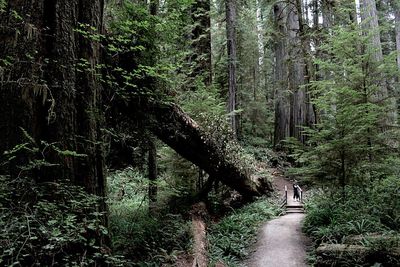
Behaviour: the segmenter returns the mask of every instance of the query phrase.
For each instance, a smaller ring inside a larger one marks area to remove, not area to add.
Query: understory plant
[[[139,171],[130,167],[121,171],[116,171],[110,174],[108,181],[109,227],[110,234],[114,251],[120,253],[133,262],[131,266],[160,266],[163,264],[174,264],[179,255],[183,254],[189,250],[191,238],[190,233],[190,226],[185,217],[179,214],[174,214],[168,213],[167,207],[162,201],[158,202],[157,211],[149,212],[148,190],[148,179]],[[158,198],[161,200],[173,195],[174,190],[161,176],[157,184],[158,188]]]
[[[399,239],[400,235],[400,201],[398,198],[398,193],[400,189],[400,183],[398,177],[393,176],[382,179],[361,187],[357,186],[347,186],[342,190],[322,190],[312,196],[306,204],[306,217],[304,221],[304,230],[314,241],[317,247],[320,243],[325,243],[334,244],[339,243],[352,244],[364,246],[368,249],[364,254],[359,257],[354,257],[354,255],[339,255],[335,256],[335,264],[343,264],[340,266],[369,266],[374,263],[389,264],[388,266],[397,266],[400,262],[393,253],[400,245]]]
[[[107,243],[108,237],[108,231],[104,224],[105,214],[98,212],[99,197],[86,193],[81,187],[64,182],[39,183],[30,181],[25,178],[18,178],[11,181],[8,176],[0,176],[0,266],[92,266],[96,264],[119,266],[124,266],[128,263],[121,257],[112,255]]]
[[[394,169],[390,159],[398,156],[398,145],[396,145],[399,136],[399,132],[395,126],[395,108],[393,100],[387,88],[387,81],[392,80],[399,73],[393,70],[395,63],[393,55],[386,55],[382,61],[373,60],[375,51],[371,44],[371,35],[365,35],[356,23],[351,25],[334,27],[331,34],[326,34],[326,40],[321,47],[321,56],[314,61],[320,68],[320,74],[324,79],[315,81],[310,84],[314,105],[319,114],[319,119],[317,123],[303,132],[307,137],[307,145],[297,144],[293,139],[289,142],[292,155],[296,160],[297,166],[292,172],[307,179],[316,180],[330,184],[335,183],[341,186],[360,184],[382,178],[392,174]]]

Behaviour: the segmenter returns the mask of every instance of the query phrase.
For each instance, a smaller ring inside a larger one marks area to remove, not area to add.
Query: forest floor
[[[279,266],[292,267],[300,267],[307,266],[306,261],[306,251],[309,244],[309,240],[304,235],[301,230],[302,222],[304,214],[300,212],[295,212],[293,213],[289,213],[276,219],[270,221],[264,225],[261,229],[258,237],[258,241],[255,246],[255,251],[247,262],[245,266],[254,267],[274,267]],[[288,189],[288,206],[300,206],[299,202],[294,202],[292,197],[293,195],[293,183],[285,178],[280,171],[274,169],[272,171],[274,175],[274,183],[275,191],[279,193],[283,198],[284,188],[286,185]]]

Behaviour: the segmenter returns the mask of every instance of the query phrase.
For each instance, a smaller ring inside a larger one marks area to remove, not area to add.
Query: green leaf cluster
[[[389,58],[383,62],[374,61],[374,51],[370,45],[370,36],[363,35],[361,29],[353,25],[347,26],[338,26],[332,29],[332,33],[327,35],[325,43],[321,47],[321,57],[315,60],[320,67],[321,76],[325,77],[322,81],[313,81],[311,85],[314,102],[319,114],[319,121],[315,126],[304,131],[308,138],[307,146],[303,146],[290,139],[288,143],[300,167],[291,171],[296,174],[302,175],[309,178],[318,178],[325,181],[337,181],[343,186],[347,184],[358,184],[384,176],[388,174],[384,170],[390,157],[397,153],[397,146],[392,143],[398,136],[398,130],[392,127],[394,123],[391,115],[396,112],[393,108],[391,98],[384,96],[383,90],[387,90],[386,81],[391,79],[393,74],[389,65],[396,63]]]
[[[47,266],[89,266],[100,263],[118,266],[125,266],[126,261],[120,257],[111,255],[110,250],[99,241],[107,238],[108,232],[103,223],[105,219],[105,214],[97,212],[97,208],[100,202],[98,197],[86,193],[81,187],[73,186],[68,183],[43,183],[39,184],[25,179],[18,179],[10,181],[9,177],[1,176],[0,181],[0,236],[0,265],[9,266],[30,266],[34,265]]]
[[[316,191],[313,195],[307,202],[305,206],[307,212],[303,228],[306,233],[311,236],[317,246],[321,243],[327,243],[331,244],[355,242],[356,245],[361,245],[371,249],[366,254],[355,257],[348,256],[344,253],[334,258],[335,264],[342,266],[369,266],[377,262],[381,263],[385,266],[396,266],[400,263],[398,258],[391,256],[390,252],[397,249],[400,244],[400,201],[398,197],[398,193],[400,189],[400,185],[398,177],[389,177],[368,186],[361,187],[355,186],[346,186],[345,191],[330,190]]]

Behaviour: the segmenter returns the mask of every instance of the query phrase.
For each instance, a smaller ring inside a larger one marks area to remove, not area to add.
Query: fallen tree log
[[[330,244],[322,243],[316,250],[317,259],[316,266],[341,266],[345,264],[350,264],[366,266],[367,263],[369,266],[377,262],[390,266],[397,266],[398,260],[400,257],[400,247],[383,247],[379,249],[360,245],[348,244]],[[397,264],[393,265],[394,261]]]
[[[193,260],[192,267],[207,267],[208,265],[207,250],[206,223],[205,223],[208,212],[205,204],[201,202],[193,205],[191,210],[192,224],[193,246],[193,254],[194,258]]]
[[[231,188],[236,190],[245,198],[262,195],[272,191],[272,186],[270,182],[263,178],[255,177],[247,170],[236,165],[228,159],[219,148],[216,140],[208,139],[205,133],[197,123],[192,119],[178,106],[174,104],[154,101],[143,101],[138,104],[139,106],[140,117],[146,121],[146,126],[162,141],[168,145],[184,158],[190,161],[208,173],[212,177],[220,181]]]
[[[363,245],[343,244],[328,244],[322,243],[317,249],[316,251],[317,255],[325,254],[330,253],[343,253],[360,255],[374,250],[370,247],[362,246]],[[395,248],[390,248],[387,252],[388,254],[399,257],[400,255],[400,247],[393,247]]]

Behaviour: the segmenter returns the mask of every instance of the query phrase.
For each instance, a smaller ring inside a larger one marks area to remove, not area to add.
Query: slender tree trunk
[[[321,30],[319,22],[319,17],[320,11],[319,2],[318,0],[314,0],[313,3],[312,7],[313,15],[313,25],[314,39],[315,48],[316,52],[315,53],[317,58],[321,58],[321,52],[320,48],[321,42]],[[316,62],[314,65],[314,72],[313,79],[317,81],[321,80],[323,75],[321,75],[320,71],[319,66]]]
[[[153,137],[149,137],[148,148],[148,163],[147,161],[149,185],[148,187],[149,207],[149,212],[152,213],[155,211],[157,203],[157,194],[158,190],[157,183],[157,178],[158,174],[157,167],[157,149],[155,141]],[[158,14],[159,0],[151,0],[149,3],[149,7],[150,15],[155,16]],[[156,65],[156,57],[155,52],[151,57],[151,65]]]
[[[151,0],[149,6],[150,4],[149,8],[150,12],[151,15],[156,16],[158,12],[159,4],[159,0]]]
[[[321,32],[324,34],[329,34],[329,30],[333,27],[334,23],[334,0],[322,0],[321,4],[322,24],[322,29],[317,29],[317,32]],[[325,41],[324,40],[323,35],[317,35],[316,45],[317,57],[326,60],[330,57],[326,54],[320,51],[320,44]],[[331,77],[329,72],[323,71],[319,71],[319,66],[317,66],[317,72],[316,79],[318,80],[322,80],[324,79],[329,80]],[[319,0],[315,0],[316,3]]]
[[[157,150],[155,142],[155,140],[150,140],[148,146],[149,144],[148,155],[148,173],[149,185],[148,189],[149,203],[149,211],[152,212],[155,210],[157,202],[157,193],[158,189],[157,184],[157,178],[158,174],[157,167]]]
[[[238,131],[238,120],[237,115],[233,113],[237,107],[237,102],[236,98],[237,92],[236,78],[237,60],[237,48],[236,25],[236,0],[226,0],[226,26],[227,40],[228,62],[228,111],[231,115],[230,116],[231,127],[233,131],[235,137],[237,137]]]
[[[286,24],[287,10],[284,3],[277,3],[274,7],[275,26],[277,30],[278,37],[276,38],[274,50],[275,57],[274,68],[275,76],[274,74],[275,94],[275,118],[274,141],[274,146],[277,147],[281,141],[290,136],[290,126],[289,121],[290,107],[288,87],[288,72],[287,68],[288,56],[287,35],[286,37],[287,28]]]
[[[210,0],[196,0],[192,6],[191,15],[195,26],[192,31],[192,48],[193,50],[191,58],[194,64],[191,77],[191,85],[188,86],[194,86],[198,83],[194,81],[200,77],[202,83],[207,87],[212,86],[212,67],[211,34],[211,20],[210,13],[211,11]],[[202,190],[205,176],[203,170],[199,167],[197,186],[198,190]]]
[[[397,64],[399,71],[400,69],[400,3],[395,10],[395,26],[396,42],[397,60]]]

